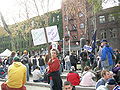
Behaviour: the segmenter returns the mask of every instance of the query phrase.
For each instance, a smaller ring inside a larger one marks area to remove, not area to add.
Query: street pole
[[[69,39],[68,44],[69,42],[69,54],[70,56],[71,47],[70,42],[71,44],[70,37],[70,31],[68,30]]]
[[[48,56],[45,56],[48,58],[44,61],[46,61],[46,64],[49,60],[50,54],[50,46],[48,40],[47,34],[45,26],[44,27],[45,22],[43,20],[42,24],[44,29],[46,40],[47,44],[46,42],[48,51]]]
[[[65,56],[65,44],[64,46],[65,42],[63,37],[63,59]]]

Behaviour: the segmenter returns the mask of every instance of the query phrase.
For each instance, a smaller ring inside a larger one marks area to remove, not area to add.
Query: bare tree
[[[15,41],[14,41],[12,33],[9,28],[7,24],[6,25],[6,21],[5,21],[3,16],[1,12],[0,11],[0,15],[1,19],[4,29],[8,34],[10,36],[11,42],[11,46],[12,50],[15,50]]]

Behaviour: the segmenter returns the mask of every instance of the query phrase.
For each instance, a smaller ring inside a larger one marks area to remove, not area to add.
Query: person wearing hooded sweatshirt
[[[13,62],[8,68],[8,78],[6,82],[1,85],[1,90],[26,90],[26,87],[24,85],[26,82],[26,66],[21,63],[19,57],[14,57]]]
[[[108,70],[112,71],[113,65],[114,64],[112,59],[113,51],[112,47],[109,46],[107,40],[102,40],[101,43],[102,47],[103,46],[101,54],[101,62],[102,70],[105,70],[103,69]]]
[[[75,86],[79,85],[80,83],[80,78],[79,74],[75,71],[75,67],[73,66],[72,65],[70,72],[68,73],[66,78],[67,80],[68,81],[72,84],[73,88],[72,90],[76,90]]]

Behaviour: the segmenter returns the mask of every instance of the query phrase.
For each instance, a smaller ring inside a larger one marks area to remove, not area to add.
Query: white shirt
[[[69,55],[68,55],[64,58],[65,62],[71,61],[70,60]]]
[[[81,86],[95,86],[95,84],[96,82],[92,80],[93,79],[91,78],[96,76],[91,72],[89,71],[84,74],[80,83]]]
[[[37,80],[41,78],[42,76],[40,72],[40,70],[36,69],[32,72],[33,76],[33,80]]]

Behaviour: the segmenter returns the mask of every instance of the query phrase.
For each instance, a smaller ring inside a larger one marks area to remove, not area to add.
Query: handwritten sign
[[[31,30],[33,41],[34,45],[38,45],[45,44],[46,43],[46,39],[45,35],[44,28],[39,29]],[[51,27],[46,27],[46,30],[48,41],[49,42],[59,41],[60,40],[59,37],[57,26],[49,26]]]
[[[59,41],[60,40],[58,32],[57,26],[52,26],[50,27],[46,27],[47,36],[48,38],[48,42]]]
[[[88,51],[91,52],[92,51],[92,47],[87,45],[84,45],[83,49]]]
[[[34,46],[42,44],[45,44],[46,42],[45,33],[44,32],[44,28],[39,29],[31,30],[33,40]]]

